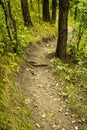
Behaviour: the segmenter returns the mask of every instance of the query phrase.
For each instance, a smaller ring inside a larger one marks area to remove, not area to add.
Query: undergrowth
[[[56,58],[54,58],[50,61],[55,64],[56,68],[56,70],[58,74],[59,79],[61,79],[65,84],[63,88],[62,87],[61,95],[63,98],[68,100],[70,105],[70,109],[73,110],[71,111],[77,114],[77,116],[82,118],[84,117],[86,121],[87,115],[87,68],[86,68],[82,65],[75,64],[71,62],[69,63],[65,61],[62,61]]]
[[[2,55],[4,56],[0,57],[1,61],[0,66],[0,130],[25,130],[30,129],[28,130],[33,130],[33,128],[29,120],[30,112],[27,110],[29,109],[27,105],[26,106],[25,98],[22,94],[21,91],[21,89],[20,91],[18,87],[17,89],[17,84],[15,82],[14,78],[13,78],[15,74],[15,72],[19,71],[18,70],[18,68],[17,59],[18,59],[16,55],[11,53],[6,53],[6,55]]]
[[[50,40],[54,38],[55,36],[56,38],[57,32],[57,28],[56,30],[57,26],[58,25],[53,25],[49,23],[47,23],[41,22],[41,24],[35,23],[34,27],[30,28],[30,29],[21,25],[20,27],[19,25],[19,36],[20,44],[18,48],[18,53],[20,53],[26,48],[29,43],[35,44],[36,43],[42,43],[44,41]]]

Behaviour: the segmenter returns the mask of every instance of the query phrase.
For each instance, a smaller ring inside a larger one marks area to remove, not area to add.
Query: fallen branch
[[[44,63],[38,63],[34,61],[28,61],[25,59],[24,59],[27,63],[35,67],[41,67],[48,66],[48,64]]]

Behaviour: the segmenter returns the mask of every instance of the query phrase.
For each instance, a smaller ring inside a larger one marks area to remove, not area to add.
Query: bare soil
[[[58,75],[56,73],[55,68],[50,62],[51,58],[55,57],[54,56],[53,52],[55,51],[56,44],[56,40],[53,40],[52,42],[33,45],[29,45],[29,46],[24,57],[25,62],[22,66],[20,70],[18,78],[19,86],[21,89],[26,98],[26,101],[29,105],[31,112],[31,119],[35,127],[35,130],[87,130],[82,126],[81,122],[72,115],[68,107],[69,105],[67,101],[63,99],[62,98],[60,93],[62,88],[63,86],[64,88],[64,83],[58,79]]]

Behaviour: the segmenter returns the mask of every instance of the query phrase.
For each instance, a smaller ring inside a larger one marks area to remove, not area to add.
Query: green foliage
[[[85,56],[86,58],[87,56],[87,45],[86,47],[87,41],[87,36],[86,38],[87,32],[87,16],[86,18],[87,12],[87,1],[85,0],[80,0],[82,1],[73,0],[75,1],[71,1],[72,11],[73,9],[73,15],[76,15],[76,17],[75,21],[71,18],[70,17],[71,21],[70,19],[69,25],[70,23],[73,28],[72,36],[74,40],[72,41],[71,39],[71,42],[68,46],[68,48],[70,48],[69,54],[70,54],[72,58],[78,62],[82,60],[84,62],[83,60]],[[74,14],[76,8],[77,6],[76,14]],[[77,2],[77,4],[73,4],[76,2]],[[72,19],[73,22],[71,22]]]
[[[57,31],[56,29],[57,25],[50,25],[52,24],[42,22],[42,24],[41,25],[37,23],[35,23],[35,26],[30,29],[28,29],[28,28],[23,26],[23,25],[20,26],[18,31],[18,35],[20,43],[18,47],[18,53],[22,53],[25,49],[29,43],[35,44],[36,43],[42,43],[43,40],[48,39],[49,40],[55,37],[56,37]],[[49,30],[50,28],[50,32]]]
[[[51,63],[54,63],[56,67],[56,70],[58,74],[58,77],[64,85],[63,84],[64,88],[62,88],[61,95],[63,98],[68,100],[70,104],[70,109],[78,114],[78,116],[83,117],[84,117],[86,118],[87,114],[87,68],[83,67],[82,64],[77,65],[72,63],[68,63],[55,58],[54,57],[51,61]]]

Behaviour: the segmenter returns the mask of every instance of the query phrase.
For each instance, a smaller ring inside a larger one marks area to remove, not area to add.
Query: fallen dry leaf
[[[52,110],[50,113],[51,116],[54,116],[55,114],[54,110],[53,112]]]
[[[72,123],[75,123],[77,121],[73,120]]]
[[[43,114],[42,117],[45,118],[46,116],[46,114]]]
[[[35,125],[39,128],[40,128],[40,126],[37,122]]]
[[[52,128],[56,128],[57,127],[56,124],[53,124]]]
[[[79,129],[78,126],[73,127],[76,129],[74,130],[78,130]]]
[[[62,130],[65,130],[65,128],[62,128]]]
[[[57,101],[57,99],[55,98],[52,100]]]

